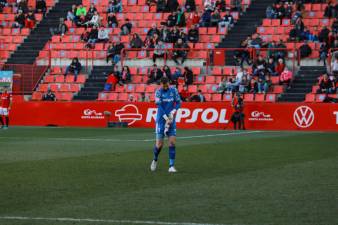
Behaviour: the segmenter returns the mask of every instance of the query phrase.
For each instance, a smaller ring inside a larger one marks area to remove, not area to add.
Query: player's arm
[[[174,92],[175,100],[175,107],[170,113],[170,118],[173,120],[177,111],[181,106],[181,102],[182,102],[179,94],[177,89],[175,88],[174,90],[175,94]]]

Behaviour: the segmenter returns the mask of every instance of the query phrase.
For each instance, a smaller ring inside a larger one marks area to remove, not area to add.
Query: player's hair
[[[166,77],[162,77],[160,81],[162,84],[166,84],[169,83],[169,79]]]

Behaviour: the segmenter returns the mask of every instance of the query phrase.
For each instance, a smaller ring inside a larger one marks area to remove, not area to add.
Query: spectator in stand
[[[329,78],[328,74],[324,74],[319,84],[319,88],[317,92],[319,93],[332,94],[335,92],[335,82],[329,79]]]
[[[52,36],[57,35],[59,35],[64,36],[65,34],[68,30],[68,28],[66,24],[65,23],[64,18],[60,18],[59,23],[60,24],[56,27],[52,28],[50,28],[50,31]]]
[[[332,72],[334,76],[338,77],[338,55],[336,52],[333,62],[331,62],[331,66]]]
[[[94,26],[89,33],[88,38],[88,40],[86,46],[88,48],[93,48],[91,49],[95,48],[95,43],[97,42],[98,36],[98,30],[96,26]]]
[[[204,10],[207,11],[213,12],[215,9],[215,3],[217,3],[213,0],[205,0],[204,3]]]
[[[87,14],[87,10],[86,7],[81,4],[77,7],[76,13],[76,17],[79,19],[81,19],[85,21],[85,18]]]
[[[114,28],[118,27],[118,23],[117,19],[115,15],[115,13],[111,12],[110,14],[109,12],[107,19],[109,29],[110,28]]]
[[[193,102],[206,102],[205,96],[203,95],[201,90],[198,90],[197,94],[196,94],[192,96],[191,95],[190,101]]]
[[[276,72],[275,69],[275,62],[273,57],[269,57],[268,61],[266,65],[266,72],[274,76],[278,74]]]
[[[234,11],[240,12],[242,11],[242,7],[241,2],[243,1],[239,0],[231,0],[231,4],[233,12]]]
[[[49,89],[48,89],[47,93],[44,94],[42,98],[43,101],[56,101],[56,98],[54,93]]]
[[[26,0],[20,0],[22,1],[18,2],[17,6],[18,10],[22,10],[24,14],[28,12],[29,11],[28,6],[28,4]]]
[[[26,19],[25,15],[22,10],[19,10],[17,15],[15,17],[15,22],[13,23],[13,27],[16,28],[21,28],[25,27],[25,23]]]
[[[77,81],[77,77],[80,72],[81,72],[82,66],[78,59],[79,58],[73,58],[71,64],[69,66],[68,65],[64,74],[64,76],[67,76],[69,72],[73,74],[74,74],[74,79],[75,83]]]
[[[123,42],[122,44],[119,39],[118,41],[117,39],[116,43],[111,44],[108,48],[107,52],[107,56],[106,60],[108,64],[109,59],[112,59],[112,64],[115,65],[120,61],[122,51],[124,48]]]
[[[41,13],[45,14],[47,10],[47,8],[45,0],[36,0],[36,8],[35,6],[36,10],[36,13]]]
[[[222,19],[221,19],[219,23],[218,22],[219,27],[224,27],[228,28],[233,27],[234,23],[234,21],[233,17],[228,10],[227,12],[226,10],[226,13]]]
[[[236,50],[234,56],[235,61],[236,61],[242,68],[245,60],[248,65],[252,64],[251,63],[250,58],[250,54],[248,50],[248,45],[252,40],[251,41],[251,36],[248,36],[246,39],[241,42],[239,48],[244,49],[242,50]]]
[[[169,27],[173,27],[177,24],[178,16],[176,11],[173,12],[168,15],[166,25]]]
[[[304,29],[305,27],[301,17],[297,19],[294,27],[295,29],[296,38],[297,40],[301,40],[302,36],[302,34],[304,31]]]
[[[67,20],[72,21],[74,23],[76,23],[76,15],[77,7],[76,5],[72,5],[72,9],[67,12]]]
[[[215,6],[219,11],[224,12],[226,11],[226,4],[225,0],[216,0]]]
[[[284,71],[285,67],[284,60],[281,58],[279,58],[277,64],[275,68],[275,72],[276,72],[275,74],[271,73],[269,74],[273,75],[277,75],[280,76],[283,71]]]
[[[150,28],[149,31],[147,33],[147,37],[153,37],[155,33],[156,34],[159,36],[160,36],[160,32],[159,29],[158,29],[156,24],[152,24],[151,30]]]
[[[247,76],[243,76],[241,81],[240,82],[238,86],[238,91],[241,93],[247,93],[248,91],[249,83],[249,79],[248,81]]]
[[[182,77],[182,73],[180,68],[178,67],[176,67],[174,72],[172,76],[172,83],[177,85],[178,81],[179,78]]]
[[[176,26],[181,27],[185,27],[186,25],[186,23],[185,12],[183,8],[179,10],[178,9],[177,16]]]
[[[291,71],[289,71],[287,67],[285,67],[283,72],[281,73],[280,78],[280,84],[282,85],[286,85],[289,90],[291,86],[291,80],[292,82],[293,75]]]
[[[140,102],[150,102],[150,99],[148,95],[147,95],[143,92],[142,92],[138,100]]]
[[[258,92],[258,93],[262,93],[266,94],[268,92],[271,85],[271,83],[270,79],[268,75],[267,76],[266,74],[265,79],[261,79],[261,78],[259,79],[257,84]]]
[[[98,38],[97,42],[106,43],[109,41],[109,29],[108,29],[104,27],[102,25],[98,31]]]
[[[29,11],[26,17],[25,23],[25,27],[31,29],[35,26],[36,20],[34,15],[32,11]]]
[[[122,13],[122,4],[121,0],[110,0],[108,6],[107,13]]]
[[[188,40],[188,36],[184,31],[182,28],[180,31],[179,29],[179,33],[178,38],[182,39],[182,40],[185,44]]]
[[[222,19],[218,9],[214,9],[216,10],[212,13],[210,23],[212,24],[209,24],[213,27],[219,26],[218,25],[221,20]]]
[[[87,21],[91,20],[97,10],[94,4],[92,3],[91,3],[86,15],[86,19]]]
[[[326,42],[324,42],[320,45],[319,56],[318,62],[323,61],[325,67],[326,65],[326,61],[328,54],[329,48]]]
[[[185,84],[185,86],[189,86],[189,85],[193,84],[193,71],[187,67],[184,67],[184,71],[183,75]]]
[[[224,93],[232,93],[233,89],[233,82],[232,78],[228,78],[228,80],[225,76],[220,83],[218,85],[217,92],[221,94],[222,94],[223,97]]]
[[[168,43],[170,42],[171,35],[171,31],[169,29],[166,25],[162,25],[162,27],[160,33],[160,38],[163,42]]]
[[[119,82],[119,75],[114,72],[112,72],[107,78],[104,88],[104,91],[108,92],[113,91],[115,90],[116,86]]]
[[[185,9],[186,7],[187,12],[194,12],[196,9],[196,5],[195,0],[186,0],[185,5]]]
[[[162,69],[163,77],[167,77],[172,85],[173,82],[173,79],[172,74],[170,68],[166,65],[164,65]]]
[[[336,12],[337,5],[335,6],[332,4],[333,3],[329,1],[329,2],[326,8],[325,7],[325,11],[324,16],[330,18],[335,18],[337,15],[337,10]]]
[[[197,43],[199,40],[199,31],[197,26],[195,25],[193,25],[191,29],[188,32],[188,41],[193,43]]]
[[[310,46],[309,46],[307,41],[305,41],[304,44],[299,47],[300,55],[301,58],[305,58],[310,56],[312,52],[312,50]]]
[[[258,49],[262,47],[263,41],[261,37],[260,38],[260,34],[256,33],[254,34],[253,35],[252,40],[248,45],[248,47],[252,47]]]
[[[94,13],[90,20],[86,22],[85,23],[86,26],[89,27],[96,27],[100,26],[100,17],[97,11],[94,11]]]
[[[281,39],[275,47],[276,48],[279,50],[276,50],[274,54],[275,60],[278,60],[280,58],[284,59],[285,58],[287,54],[287,49],[286,51],[287,48],[285,44],[284,44],[282,40]],[[283,50],[284,48],[285,50]]]
[[[124,66],[121,72],[120,82],[123,84],[126,84],[131,82],[131,75],[130,70],[128,66]]]
[[[164,0],[157,0],[156,6],[157,12],[166,12],[166,1]]]
[[[256,76],[258,76],[259,73],[266,70],[266,62],[264,58],[260,55],[259,55],[257,60],[256,61],[253,65],[252,67],[253,73]]]
[[[301,40],[313,41],[312,42],[318,41],[318,37],[310,32],[310,30],[306,28],[304,28],[304,32],[302,34]]]
[[[132,36],[132,38],[130,42],[130,47],[133,48],[142,48],[143,46],[143,42],[139,35],[136,33],[135,32]]]
[[[176,43],[177,41],[180,37],[180,29],[179,31],[178,27],[175,26],[172,30],[170,34],[170,42],[172,43]]]
[[[249,93],[254,93],[252,94],[258,93],[258,84],[256,80],[257,79],[251,79],[249,83],[248,90]]]
[[[329,39],[329,35],[330,31],[325,25],[319,33],[318,38],[320,42],[324,42],[328,43]]]
[[[181,38],[179,38],[175,44],[174,47],[174,49],[178,49],[179,50],[174,50],[173,55],[173,57],[172,57],[176,64],[179,64],[178,59],[179,58],[181,58],[181,64],[183,64],[187,57],[189,49],[189,46],[185,43],[183,42]]]
[[[169,12],[172,12],[177,11],[177,10],[179,6],[179,4],[177,0],[167,0],[167,10],[168,8]]]
[[[151,84],[154,83],[159,84],[161,79],[163,76],[163,75],[162,71],[158,68],[156,64],[154,64],[152,69],[150,71],[148,75],[148,79],[147,84]]]
[[[153,54],[153,60],[154,64],[156,63],[156,59],[159,58],[165,58],[166,56],[166,48],[163,42],[162,41],[158,41],[158,42],[155,46]]]
[[[183,102],[188,102],[190,99],[191,94],[190,93],[188,90],[188,87],[187,86],[183,86],[183,88],[180,92],[179,95],[180,93],[180,97]]]
[[[124,35],[129,35],[131,32],[132,28],[132,24],[129,20],[128,17],[126,20],[125,18],[125,22],[121,27],[121,33],[119,34]]]
[[[7,0],[0,0],[0,14],[3,10],[3,8],[7,6]]]
[[[200,22],[200,26],[203,27],[209,27],[211,24],[211,11],[209,10],[205,10],[207,11],[204,11],[201,17]]]
[[[196,10],[195,12],[191,12],[188,16],[188,21],[187,26],[190,27],[192,25],[198,25],[200,20],[200,17],[198,12]]]

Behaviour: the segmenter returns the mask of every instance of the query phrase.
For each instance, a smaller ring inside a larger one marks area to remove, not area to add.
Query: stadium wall
[[[31,102],[15,101],[12,107],[11,114],[12,125],[33,126],[54,126],[77,127],[106,127],[109,121],[124,122],[128,123],[130,127],[140,127],[153,128],[156,111],[156,106],[152,103],[82,102]],[[338,104],[315,103],[313,104],[299,103],[295,104],[287,103],[247,103],[244,108],[246,129],[267,130],[311,130],[338,131]],[[184,103],[177,116],[177,124],[179,128],[200,129],[232,129],[232,124],[230,120],[233,110],[229,102],[210,103]]]

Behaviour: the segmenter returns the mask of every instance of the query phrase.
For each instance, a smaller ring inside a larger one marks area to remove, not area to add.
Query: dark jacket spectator
[[[185,5],[185,9],[186,7],[187,12],[192,12],[196,10],[196,5],[195,0],[186,0]]]
[[[204,96],[205,95],[203,95],[201,90],[198,90],[198,93],[194,95],[190,98],[190,101],[195,102],[206,102],[206,100]]]
[[[121,72],[120,82],[122,82],[124,84],[131,82],[131,75],[130,70],[128,66],[124,66]]]
[[[211,22],[211,12],[210,10],[206,10],[206,12],[205,10],[201,17],[200,26],[205,27],[209,27]]]
[[[167,0],[167,7],[170,12],[172,12],[177,11],[177,10],[179,6],[179,4],[177,0]]]
[[[166,12],[166,1],[164,0],[157,0],[156,7],[157,5],[157,12]]]
[[[55,95],[51,90],[47,90],[49,91],[43,95],[42,100],[45,101],[55,101],[56,99]]]
[[[332,82],[329,78],[327,74],[324,74],[322,79],[321,80],[319,84],[319,88],[318,93],[328,93],[326,94],[334,93],[334,89],[335,87],[334,82]]]
[[[22,13],[27,13],[29,11],[28,6],[28,4],[26,0],[21,0],[17,6],[18,6],[18,10],[22,10],[24,12]]]
[[[156,34],[159,36],[160,36],[160,32],[156,25],[157,24],[153,24],[151,29],[148,30],[147,35],[149,37],[153,37],[155,33]]]
[[[199,40],[199,32],[198,28],[194,25],[188,32],[188,40],[193,43],[197,43]]]
[[[186,25],[186,20],[184,10],[180,10],[182,11],[178,11],[177,16],[177,20],[176,25],[180,27],[185,27]]]
[[[114,43],[108,47],[107,54],[107,59],[106,57],[107,64],[110,58],[111,58],[114,65],[118,63],[120,61],[122,50],[124,49],[124,45],[119,40],[115,43]]]
[[[45,0],[36,0],[36,12],[39,13],[45,13],[47,9],[46,3]]]
[[[91,20],[91,19],[93,16],[96,11],[97,13],[97,9],[96,9],[94,4],[92,3],[90,6],[90,7],[87,12],[86,17],[87,20]]]
[[[162,68],[163,76],[168,78],[171,84],[173,81],[173,79],[172,74],[170,68],[166,65]]]
[[[119,27],[118,26],[118,22],[116,17],[114,13],[109,13],[107,18],[108,26],[108,27],[113,28]]]
[[[218,10],[222,12],[226,11],[226,4],[225,0],[216,0],[216,1],[215,5]]]
[[[186,87],[187,86],[193,84],[193,74],[192,70],[187,67],[184,67],[184,71],[183,75]]]
[[[160,80],[163,76],[163,72],[158,68],[156,64],[154,64],[153,67],[150,72],[148,76],[148,79],[147,84],[155,83],[159,84]]]
[[[221,17],[219,12],[217,9],[212,13],[210,23],[211,21],[211,26],[218,26],[218,24],[221,20]]]
[[[77,78],[77,77],[80,72],[82,68],[82,66],[78,59],[79,58],[73,58],[73,59],[70,65],[67,67],[64,75],[66,76],[69,72],[73,73],[75,75],[75,79],[74,79],[76,82]]]
[[[26,25],[25,24],[26,19],[25,15],[22,10],[19,10],[19,12],[15,17],[15,24],[14,22],[13,27],[22,28]]]
[[[319,33],[318,38],[320,42],[328,42],[329,38],[329,35],[330,31],[325,25],[323,28]]]
[[[131,40],[130,45],[131,48],[142,48],[143,46],[143,42],[139,35],[135,33],[134,33]]]
[[[167,22],[167,26],[170,27],[174,27],[177,23],[178,15],[177,17],[177,12],[175,11],[168,15]]]
[[[127,35],[131,33],[132,25],[129,20],[130,19],[126,19],[125,23],[121,26],[121,35]]]
[[[174,46],[175,49],[180,49],[173,52],[173,57],[172,57],[174,61],[178,64],[179,64],[177,59],[181,57],[182,59],[181,65],[182,64],[183,64],[188,55],[189,47],[187,44],[182,41],[182,39],[178,39]]]
[[[338,7],[333,6],[331,2],[330,1],[325,9],[325,11],[324,16],[329,18],[333,18],[336,17],[337,13],[336,8]]]
[[[64,18],[60,18],[58,27],[50,28],[50,31],[53,37],[55,34],[59,35],[64,36],[64,35],[68,30],[68,28],[64,22]]]
[[[300,46],[299,51],[300,49],[300,57],[303,58],[307,57],[311,55],[312,51],[311,47],[309,46],[307,42],[304,43],[304,44]]]

